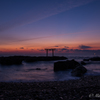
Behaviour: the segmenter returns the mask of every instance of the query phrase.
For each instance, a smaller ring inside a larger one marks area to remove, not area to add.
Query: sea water
[[[4,66],[0,65],[0,82],[35,82],[40,81],[38,82],[43,81],[61,81],[75,79],[79,79],[79,77],[75,77],[71,76],[71,71],[73,70],[62,71],[54,72],[53,67],[54,69],[54,62],[58,62],[56,61],[37,61],[39,62],[27,63],[23,62],[23,64],[22,65],[18,65]],[[86,67],[88,71],[87,72],[86,74],[85,72],[85,76],[88,75],[100,75],[100,61],[93,61],[89,62],[89,64],[84,65],[85,69]],[[83,60],[85,58],[89,58],[89,56],[80,56],[82,55],[78,56],[79,55],[75,56],[75,55],[73,56],[67,55],[67,57],[69,60],[74,59],[79,62]]]

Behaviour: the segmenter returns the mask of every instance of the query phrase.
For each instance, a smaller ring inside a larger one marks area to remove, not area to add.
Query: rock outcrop
[[[65,61],[59,61],[54,63],[54,71],[58,71],[70,69],[75,69],[79,64],[77,61],[73,60],[69,60]]]
[[[72,70],[71,75],[74,76],[80,77],[84,75],[85,72],[86,74],[87,70],[87,69],[81,65],[79,65],[79,66]]]
[[[28,63],[32,62],[41,61],[49,61],[60,60],[64,60],[68,58],[62,56],[62,57],[57,56],[49,57],[51,56],[47,57],[43,56],[44,57],[40,56],[38,57],[27,57],[23,60]]]
[[[22,59],[18,57],[12,56],[8,57],[1,57],[0,60],[0,64],[3,65],[18,65],[22,64]]]
[[[74,76],[81,77],[79,76],[85,75],[83,74],[87,72],[87,69],[81,65],[81,64],[74,60],[68,60],[66,61],[59,61],[54,63],[54,71],[63,71],[68,69],[72,69],[71,75]]]
[[[100,61],[100,57],[94,57],[87,59],[83,59],[83,61]]]
[[[35,56],[31,57],[33,56],[10,56],[8,57],[0,57],[0,64],[3,65],[18,65],[22,64],[22,61],[29,63],[31,62],[42,61],[49,61],[60,60],[64,60],[68,58],[61,56],[63,57],[57,56],[50,57],[52,56],[48,57],[42,56],[37,57]]]
[[[93,57],[89,59],[92,61],[100,61],[100,57]]]

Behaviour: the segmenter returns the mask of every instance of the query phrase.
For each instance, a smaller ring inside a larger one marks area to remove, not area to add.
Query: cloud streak
[[[82,50],[87,49],[92,48],[92,47],[84,45],[80,45],[79,48],[80,49],[84,49]]]
[[[45,18],[49,17],[53,15],[58,14],[65,11],[69,10],[73,8],[81,6],[91,2],[95,0],[44,0],[45,2],[46,3],[42,3],[40,6],[38,3],[38,6],[34,9],[33,9],[30,11],[22,15],[21,16],[14,19],[9,22],[4,23],[1,25],[0,26],[0,32],[13,28],[19,26],[29,24]],[[38,7],[39,6],[39,9]]]

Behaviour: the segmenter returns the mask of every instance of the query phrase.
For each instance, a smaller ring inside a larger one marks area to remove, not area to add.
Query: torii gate
[[[55,49],[45,49],[46,51],[46,56],[48,56],[48,51],[52,51],[52,56],[54,56],[54,53]]]

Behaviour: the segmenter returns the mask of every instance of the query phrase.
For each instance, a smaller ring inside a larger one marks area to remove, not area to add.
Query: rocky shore
[[[76,80],[60,81],[38,82],[0,82],[0,100],[100,100],[100,76],[88,76],[84,77],[79,78],[81,79]]]
[[[3,65],[21,65],[23,60],[24,62],[29,63],[39,61],[52,61],[59,60],[63,60],[68,59],[66,57],[62,56],[52,56],[54,57],[48,56],[49,57],[43,56],[38,56],[40,57],[32,56],[11,56],[7,57],[0,57],[0,64]]]

